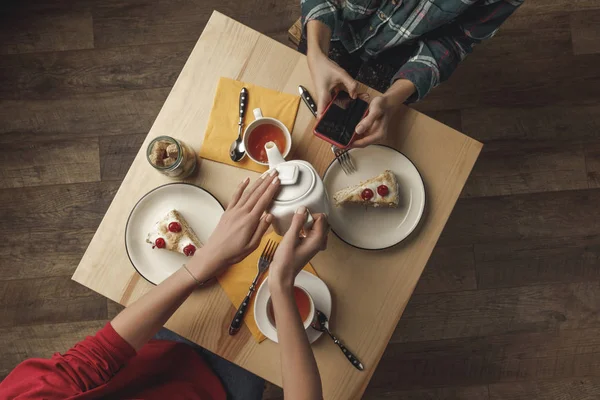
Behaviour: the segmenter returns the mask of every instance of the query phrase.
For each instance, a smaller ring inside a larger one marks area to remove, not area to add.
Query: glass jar
[[[160,136],[151,141],[147,149],[147,158],[150,164],[158,171],[169,177],[183,179],[189,176],[195,171],[197,164],[197,159],[193,148],[180,140],[167,136]]]

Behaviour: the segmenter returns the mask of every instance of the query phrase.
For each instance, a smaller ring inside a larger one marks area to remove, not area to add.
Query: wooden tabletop
[[[331,326],[339,337],[360,357],[366,369],[363,373],[354,369],[330,339],[320,339],[312,345],[321,375],[326,399],[351,399],[360,397],[367,385],[420,276],[482,147],[480,143],[408,107],[397,118],[398,130],[387,144],[399,149],[415,163],[425,181],[427,201],[424,217],[416,231],[400,245],[378,252],[362,251],[347,245],[330,233],[328,250],[315,257],[313,264],[319,275],[328,285],[334,298]],[[152,189],[172,181],[152,169],[145,158],[145,149],[153,137],[167,135],[182,139],[196,149],[201,147],[218,79],[224,76],[295,94],[300,83],[314,92],[305,56],[215,11],[190,56],[73,276],[74,280],[123,305],[128,305],[150,289],[151,285],[136,272],[125,253],[124,234],[127,217],[138,199]],[[278,345],[269,341],[257,344],[245,327],[234,338],[228,335],[228,326],[235,309],[217,284],[194,292],[166,324],[168,328],[233,362],[276,384],[282,385]],[[306,159],[322,173],[331,160],[330,146],[311,135],[314,119],[306,107],[301,104],[293,132],[294,144],[291,157]],[[238,181],[249,175],[255,178],[258,174],[202,159],[198,175],[188,180],[208,190],[226,205]]]

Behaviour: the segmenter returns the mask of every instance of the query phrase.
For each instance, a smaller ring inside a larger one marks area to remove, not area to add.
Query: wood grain
[[[63,98],[50,100],[0,100],[0,136],[19,134],[24,141],[36,135],[46,135],[50,138],[64,134],[76,134],[82,137],[91,137],[140,133],[147,132],[162,104],[169,93],[169,89],[161,88],[155,89],[75,95]],[[9,139],[0,139],[3,142]]]
[[[588,328],[600,328],[600,318],[597,311],[600,306],[600,282],[593,281],[568,284],[542,285],[434,294],[430,295],[413,295],[392,338],[392,342],[411,342],[420,341],[424,336],[430,340],[497,335],[524,332],[550,332]]]
[[[553,105],[540,107],[514,107],[510,105],[506,107],[497,107],[489,108],[481,107],[466,109],[461,111],[463,129],[465,133],[476,139],[487,143],[493,140],[504,140],[533,141],[553,140],[565,142],[593,140],[598,138],[596,132],[600,131],[600,122],[596,116],[600,114],[600,105],[596,103],[580,104],[562,107]]]
[[[477,281],[475,267],[474,255],[472,246],[453,246],[449,247],[437,246],[434,250],[424,270],[414,291],[414,293],[424,294],[477,289]]]
[[[88,229],[99,224],[118,187],[118,183],[110,182],[98,182],[72,185],[57,185],[45,187],[37,187],[0,190],[0,230],[33,233],[62,231],[67,232],[76,232],[80,229]],[[21,204],[28,204],[26,208]],[[17,221],[19,226],[14,226]]]
[[[386,389],[368,389],[363,398],[365,400],[387,400],[391,399],[414,400],[452,400],[469,399],[488,400],[488,389],[487,385],[473,386],[453,387],[426,389],[404,390],[397,391]]]
[[[15,187],[37,186],[100,181],[99,156],[99,146],[97,138],[80,139],[75,137],[67,140],[54,140],[50,141],[42,140],[34,142],[30,141],[12,141],[8,143],[2,144],[3,156],[0,160],[0,189]]]
[[[600,9],[591,10],[576,12],[570,14],[570,21],[573,52],[575,54],[591,54],[600,53]]]
[[[86,93],[93,93],[134,89],[147,89],[172,86],[193,46],[194,42],[121,47],[116,48],[28,54],[5,56],[0,59],[0,99],[61,99],[68,95]]]
[[[365,388],[419,277],[481,148],[481,144],[413,110],[405,108],[398,117],[398,134],[392,135],[388,144],[401,149],[417,165],[427,185],[429,211],[417,234],[400,246],[378,253],[358,251],[331,236],[328,251],[313,259],[313,265],[333,293],[336,313],[330,318],[337,332],[361,357],[368,371],[360,374],[350,365],[331,341],[316,342],[313,348],[323,376],[325,397],[346,399],[359,397]],[[226,76],[295,94],[299,83],[313,89],[304,56],[245,27],[218,13],[214,13],[176,82],[126,176],[123,183],[72,279],[124,305],[130,304],[149,289],[149,284],[138,276],[127,259],[122,238],[125,220],[136,200],[151,189],[168,181],[149,167],[145,159],[145,147],[152,138],[162,134],[172,135],[199,149],[219,76]],[[231,305],[220,288],[216,286],[193,294],[167,323],[168,328],[193,340],[210,350],[277,384],[281,384],[278,350],[273,342],[264,342],[259,346],[249,336],[232,338],[226,332]],[[318,170],[323,170],[330,160],[319,155],[331,153],[326,143],[315,139],[309,127],[315,120],[304,106],[299,111],[293,132],[295,140],[294,154],[313,163]],[[247,171],[203,160],[198,176],[189,180],[207,189],[225,203],[235,187],[223,182],[238,182]],[[378,274],[367,274],[364,267],[367,262],[378,266]],[[386,307],[376,314],[368,304],[380,304],[385,297]],[[352,304],[342,294],[354,293]],[[217,322],[209,325],[201,323],[208,320]]]
[[[595,142],[585,146],[585,153],[586,167],[588,179],[589,187],[592,188],[600,188],[600,143]]]
[[[516,384],[520,382],[588,376],[598,376],[600,365],[597,359],[599,329],[586,327],[578,330],[570,329],[539,332],[519,332],[492,336],[390,344],[384,355],[381,365],[394,365],[394,368],[379,368],[371,383],[370,390],[374,391],[387,390],[427,388],[473,385],[490,385],[490,391],[495,384],[505,383]]]
[[[65,323],[33,325],[25,326],[0,328],[0,346],[3,350],[3,355],[0,359],[0,379],[4,378],[14,367],[25,359],[34,358],[49,358],[56,352],[64,352],[89,335],[92,335],[107,322],[102,321],[86,321],[78,322],[74,321]]]
[[[537,381],[490,385],[489,390],[490,400],[518,400],[541,399],[563,399],[594,400],[600,397],[600,379],[597,377],[588,377],[584,376],[575,378],[555,380]]]
[[[547,239],[567,236],[578,237],[596,235],[600,226],[597,217],[597,205],[600,200],[600,189],[569,191],[483,198],[463,199],[458,202],[447,225],[439,241],[440,244],[451,245],[479,244],[530,239]]]
[[[575,143],[566,145],[559,142],[539,142],[517,143],[513,141],[487,143],[463,191],[461,197],[476,197],[506,195],[552,191],[584,189],[588,189],[588,179],[585,160],[584,145]]]
[[[467,57],[449,80],[434,91],[420,104],[421,110],[487,107],[502,106],[525,107],[559,105],[567,105],[575,103],[595,102],[600,95],[600,89],[595,85],[590,85],[589,82],[600,78],[600,70],[596,67],[600,61],[600,54],[578,55],[580,56],[566,55],[556,58],[551,56],[536,58],[524,63],[520,54],[505,58],[504,61],[513,67],[508,68],[502,63],[483,57],[478,57],[475,51],[471,56]],[[579,74],[573,74],[572,70],[578,70]]]
[[[72,274],[86,249],[100,221],[101,214],[97,214],[96,218],[88,220],[87,227],[73,228],[67,228],[70,224],[68,215],[63,218],[43,218],[44,226],[41,226],[33,220],[26,224],[20,223],[18,218],[9,220],[11,234],[2,236],[0,243],[0,280],[41,278],[48,277],[64,276]],[[32,251],[32,244],[44,244],[44,252]],[[26,208],[31,206],[29,199],[19,197]],[[52,194],[48,191],[38,191],[39,195]],[[11,201],[9,196],[2,196],[3,201]],[[107,202],[99,212],[100,213],[108,207]]]
[[[597,267],[600,263],[600,235],[579,237],[568,236],[541,240],[509,241],[478,245],[474,249],[474,254],[477,273],[477,284],[480,289],[489,288],[512,287],[545,283],[576,282],[600,281],[600,271]]]
[[[188,0],[179,1],[175,7],[170,0],[163,0],[151,2],[143,0],[133,1],[114,1],[94,8],[94,42],[96,47],[119,46],[129,44],[167,43],[185,41],[196,41],[202,32],[213,10],[223,13],[253,28],[270,35],[279,34],[281,40],[286,40],[287,30],[299,15],[298,3],[286,1],[271,1],[267,5],[260,1],[254,0],[242,2],[227,2],[214,0],[199,2]]]
[[[64,9],[56,11],[48,10],[43,13],[30,13],[25,7],[12,11],[10,17],[5,16],[1,19],[0,30],[0,54],[16,54],[33,52],[54,51],[77,49],[87,49],[93,47],[93,36],[92,17],[89,11],[68,11]]]
[[[48,278],[0,281],[0,327],[5,327],[38,324],[106,319],[107,315],[106,301],[104,297],[87,289],[65,276]]]
[[[145,138],[146,134],[138,134],[134,135],[123,135],[108,137],[102,137],[99,141],[100,166],[101,172],[101,180],[106,181],[115,180],[122,181],[130,167]]]

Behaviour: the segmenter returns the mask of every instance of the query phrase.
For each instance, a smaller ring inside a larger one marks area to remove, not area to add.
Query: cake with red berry
[[[152,230],[148,235],[146,241],[154,248],[164,249],[181,253],[187,256],[193,256],[196,250],[203,245],[195,233],[184,218],[183,215],[176,210],[171,210],[159,221],[155,224]]]
[[[357,185],[348,187],[335,193],[333,197],[336,206],[351,205],[362,205],[374,207],[387,207],[396,208],[399,204],[399,185],[396,177],[391,170],[386,170],[381,174]]]

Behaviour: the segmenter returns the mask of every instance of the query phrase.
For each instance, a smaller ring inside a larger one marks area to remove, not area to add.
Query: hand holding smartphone
[[[347,148],[352,142],[355,136],[355,129],[358,124],[368,113],[369,104],[365,101],[361,99],[352,99],[347,92],[340,90],[334,96],[315,126],[314,134],[324,140],[342,149]]]

